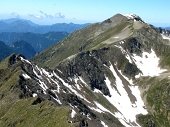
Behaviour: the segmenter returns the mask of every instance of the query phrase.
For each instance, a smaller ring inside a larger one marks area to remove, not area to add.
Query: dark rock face
[[[80,113],[85,113],[85,115],[91,114],[89,115],[94,119],[96,119],[97,116],[92,112],[91,111],[81,100],[79,100],[77,96],[71,94],[67,94],[63,96],[63,100],[68,104],[71,104],[72,106],[76,106],[79,110]]]
[[[125,42],[123,46],[125,47],[126,51],[127,50],[131,53],[139,54],[142,53],[141,48],[142,48],[142,44],[140,44],[136,38],[129,38],[131,39],[127,39],[126,42],[126,44]]]
[[[9,59],[8,64],[8,66],[12,65],[16,63],[16,55],[14,54],[13,53]]]
[[[35,105],[42,102],[43,100],[42,99],[38,97],[32,104],[33,105]]]
[[[124,72],[123,70],[124,74],[125,74],[129,76],[129,77],[133,77],[139,73],[140,72],[138,68],[134,65],[130,63],[128,63],[125,65]]]
[[[93,113],[89,107],[81,100],[75,95],[70,93],[69,92],[66,87],[64,87],[61,81],[57,79],[53,76],[52,78],[61,85],[62,90],[66,91],[68,93],[64,93],[56,94],[53,90],[53,89],[57,89],[53,83],[50,82],[52,82],[47,75],[44,75],[47,73],[41,74],[44,73],[40,71],[40,67],[38,70],[38,67],[30,63],[23,58],[22,55],[17,55],[13,54],[9,59],[8,63],[10,68],[14,68],[19,67],[22,71],[24,73],[19,76],[18,83],[16,86],[20,91],[19,98],[21,99],[33,97],[33,94],[36,94],[38,96],[36,100],[33,103],[32,101],[32,105],[36,105],[40,103],[45,100],[48,100],[54,102],[56,105],[57,106],[71,105],[77,107],[79,113],[75,119],[74,117],[74,122],[80,122],[79,126],[88,126],[88,124],[86,116],[89,115],[90,118],[97,121],[99,119],[98,118],[95,113]],[[48,89],[45,90],[40,86],[39,81],[41,79],[40,83],[41,82],[45,82],[43,83],[48,86]],[[51,72],[53,71],[48,68],[45,69],[48,70],[49,73],[53,73]],[[26,78],[23,74],[25,74],[29,76],[29,78]],[[62,103],[62,104],[55,100],[59,100],[59,98]],[[65,79],[65,77],[62,78]]]
[[[158,28],[154,28],[157,32],[164,35],[168,37],[170,37],[170,30],[168,30],[164,29],[160,27]]]
[[[65,74],[62,74],[66,77],[69,77],[74,78],[75,75],[80,76],[81,76],[89,83],[92,90],[96,89],[94,88],[101,90],[105,96],[110,94],[108,89],[105,84],[104,80],[105,80],[104,72],[102,64],[97,61],[94,57],[88,56],[90,55],[89,52],[85,52],[87,53],[81,53],[71,61],[68,61],[67,66],[65,63],[61,63],[58,67],[58,69],[62,71]]]

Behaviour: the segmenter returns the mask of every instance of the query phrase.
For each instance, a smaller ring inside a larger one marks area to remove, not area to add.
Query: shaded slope
[[[14,51],[11,49],[6,45],[5,44],[4,42],[0,41],[0,61],[4,59],[8,56]]]
[[[28,42],[21,40],[19,41],[13,42],[10,46],[10,47],[14,52],[15,53],[22,54],[23,55],[28,59],[29,59],[35,55],[36,53],[34,49]]]
[[[61,40],[67,36],[68,36],[68,33],[66,32],[49,32],[45,34],[37,34],[28,32],[26,33],[17,33],[13,32],[11,33],[3,32],[1,33],[0,34],[0,40],[1,40],[6,43],[5,44],[9,45],[16,41],[20,41],[23,40],[27,42],[33,47],[36,52],[39,52],[56,43]]]

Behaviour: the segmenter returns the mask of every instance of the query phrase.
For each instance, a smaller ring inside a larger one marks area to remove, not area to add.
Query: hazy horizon
[[[30,20],[34,23],[42,25],[51,25],[57,23],[73,23],[77,24],[92,23],[101,22],[113,16],[118,13],[123,14],[135,14],[141,17],[145,22],[153,25],[157,27],[169,27],[170,25],[170,20],[168,16],[170,11],[168,9],[170,4],[169,0],[160,1],[148,0],[150,1],[145,0],[141,1],[130,0],[128,1],[124,0],[120,1],[109,0],[97,2],[98,1],[92,1],[88,0],[84,1],[73,0],[75,1],[61,0],[57,0],[59,1],[53,0],[47,1],[41,0],[37,1],[29,0],[7,0],[3,1],[0,1],[0,20],[4,19],[17,18],[23,19]]]

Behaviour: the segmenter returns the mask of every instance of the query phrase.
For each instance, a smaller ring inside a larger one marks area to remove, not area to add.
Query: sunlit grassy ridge
[[[40,103],[35,105],[31,104],[38,98],[28,97],[23,97],[23,92],[21,89],[21,84],[19,83],[20,77],[20,75],[24,72],[21,68],[21,62],[19,61],[12,65],[8,65],[9,63],[9,56],[8,58],[1,62],[0,65],[0,127],[8,127],[6,126],[13,127],[62,127],[74,127],[78,124],[70,124],[67,119],[70,115],[70,111],[69,107],[64,106],[60,107],[57,107],[53,102],[47,101],[43,101]]]
[[[12,104],[6,113],[2,118],[1,116],[0,125],[3,127],[9,126],[22,127],[63,127],[74,127],[77,125],[68,123],[67,119],[69,115],[69,108],[67,107],[56,107],[52,102],[48,101],[44,101],[41,103],[36,105],[32,105],[32,102],[36,99],[34,98],[29,98],[31,99],[26,99],[20,100]],[[3,110],[2,108],[1,110]]]

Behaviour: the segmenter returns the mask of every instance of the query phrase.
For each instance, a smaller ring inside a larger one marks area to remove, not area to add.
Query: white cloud
[[[35,14],[27,14],[31,17],[33,17],[38,19],[42,19],[43,17],[43,16]]]
[[[57,18],[65,18],[65,15],[64,15],[60,13],[56,13],[55,16]]]
[[[45,18],[49,19],[60,18],[65,18],[65,15],[64,15],[60,13],[56,13],[54,16],[46,13],[42,11],[38,11],[42,14],[27,14],[31,17],[33,17],[39,19]]]
[[[19,14],[18,14],[14,12],[10,14],[12,16],[16,18],[19,18],[20,17]]]
[[[51,15],[43,12],[44,11],[38,11],[45,16],[47,18],[51,18],[51,19],[55,17]]]

